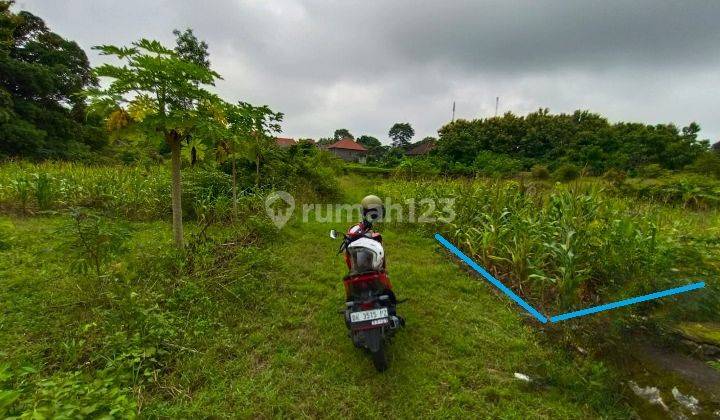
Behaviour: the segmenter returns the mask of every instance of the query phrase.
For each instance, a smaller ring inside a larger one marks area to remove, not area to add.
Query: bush
[[[488,151],[482,151],[477,156],[474,162],[475,169],[481,174],[495,176],[507,176],[519,172],[523,166],[521,161],[513,158],[508,155],[495,153]]]
[[[531,170],[532,176],[534,179],[539,180],[546,180],[550,178],[550,173],[546,166],[540,165],[534,165]]]
[[[433,177],[438,175],[440,171],[430,160],[419,158],[405,158],[396,169],[395,173],[402,177],[407,177],[411,178],[416,177]]]
[[[116,255],[124,250],[124,241],[129,236],[129,232],[120,226],[108,223],[97,215],[80,209],[73,209],[71,212],[72,220],[58,232],[67,237],[62,247],[67,256],[71,258],[71,266],[76,272],[83,273],[93,272],[100,278],[103,269],[111,260]]]
[[[649,164],[639,167],[637,170],[637,176],[644,178],[658,178],[664,176],[669,172],[664,169],[658,164]]]
[[[565,163],[555,170],[553,174],[553,178],[558,181],[566,182],[574,180],[580,177],[580,169],[576,166],[569,163]]]
[[[711,152],[707,152],[700,155],[693,164],[687,166],[686,169],[699,174],[708,175],[716,178],[720,178],[720,154]]]
[[[679,204],[685,207],[696,209],[720,208],[720,181],[709,177],[696,174],[673,174],[660,179],[642,180],[634,180],[623,184],[622,191],[628,195],[670,204]]]
[[[604,173],[603,176],[604,179],[612,184],[612,185],[617,186],[621,185],[626,179],[627,175],[624,171],[615,169],[610,169]]]

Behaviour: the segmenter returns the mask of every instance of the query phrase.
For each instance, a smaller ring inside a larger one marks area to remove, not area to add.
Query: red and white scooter
[[[343,238],[338,254],[343,253],[349,272],[343,279],[346,295],[344,314],[349,333],[356,347],[366,349],[371,354],[374,365],[378,371],[385,371],[388,365],[384,347],[396,330],[405,324],[404,319],[396,314],[397,300],[386,272],[384,248],[381,235],[373,231],[371,222],[364,221],[349,229]],[[329,236],[334,239],[338,238],[338,232],[332,229]]]

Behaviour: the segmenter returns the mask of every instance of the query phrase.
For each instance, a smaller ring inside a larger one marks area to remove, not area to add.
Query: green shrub
[[[507,155],[495,153],[488,151],[482,151],[477,155],[473,165],[476,170],[483,175],[498,176],[504,176],[513,174],[519,172],[523,167],[522,162]]]
[[[66,238],[61,249],[71,260],[71,266],[76,272],[83,273],[94,272],[99,279],[105,266],[111,259],[124,249],[124,241],[129,236],[129,232],[118,225],[109,223],[98,215],[81,209],[72,209],[71,214],[71,220],[58,232]]]
[[[380,193],[398,202],[412,198],[453,197],[455,217],[452,223],[429,227],[429,233],[440,231],[481,265],[501,274],[528,298],[551,313],[577,309],[598,302],[615,300],[638,294],[645,294],[686,282],[688,278],[718,278],[720,267],[716,263],[720,251],[688,237],[716,238],[717,230],[697,229],[692,233],[690,219],[678,219],[664,214],[665,208],[639,208],[636,201],[606,195],[599,183],[584,183],[568,186],[560,184],[549,190],[528,194],[520,182],[480,181],[458,181],[414,182],[399,182],[383,188]],[[720,296],[716,281],[706,296],[684,301],[676,310],[686,317],[696,319],[711,316]],[[654,312],[654,306],[634,307],[648,316],[655,314],[659,320],[668,315],[663,311]]]
[[[612,185],[617,186],[621,185],[626,179],[627,175],[624,171],[616,169],[610,169],[604,173],[603,176],[604,179],[612,184]]]
[[[720,153],[707,152],[699,155],[694,163],[686,167],[687,170],[700,174],[707,175],[717,178],[720,178]]]
[[[39,173],[34,176],[35,195],[38,207],[41,210],[47,210],[51,208],[53,199],[52,178],[46,173]]]
[[[669,175],[658,179],[635,180],[623,184],[622,191],[627,195],[669,204],[679,204],[686,208],[701,209],[720,208],[720,181],[703,175],[686,173]]]
[[[99,371],[93,376],[78,371],[57,373],[47,378],[34,380],[35,369],[27,368],[20,372],[12,372],[7,365],[0,367],[0,417],[37,418],[136,418],[137,406],[129,387],[123,385],[112,369]]]
[[[558,181],[566,182],[574,180],[580,177],[580,169],[576,166],[570,163],[566,163],[558,167],[553,174],[553,178]]]
[[[658,178],[665,175],[669,172],[664,169],[658,164],[649,164],[639,167],[636,172],[638,176],[644,178]]]
[[[413,178],[418,177],[422,177],[424,178],[437,176],[440,171],[430,160],[421,158],[405,158],[398,166],[395,170],[395,174],[401,177]]]
[[[550,178],[550,173],[546,166],[537,164],[532,167],[531,172],[533,178],[537,180],[546,180]]]

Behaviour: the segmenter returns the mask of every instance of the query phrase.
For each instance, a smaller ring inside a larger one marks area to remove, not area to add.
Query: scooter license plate
[[[350,314],[350,319],[352,323],[363,322],[384,318],[388,317],[388,308],[380,308],[376,309],[358,312],[354,312]]]

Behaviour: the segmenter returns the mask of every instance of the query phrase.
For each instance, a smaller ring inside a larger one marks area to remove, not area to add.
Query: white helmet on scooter
[[[360,273],[376,271],[382,271],[384,264],[384,250],[381,243],[373,239],[363,237],[352,242],[348,245],[347,249],[350,259],[351,272],[356,274]]]

